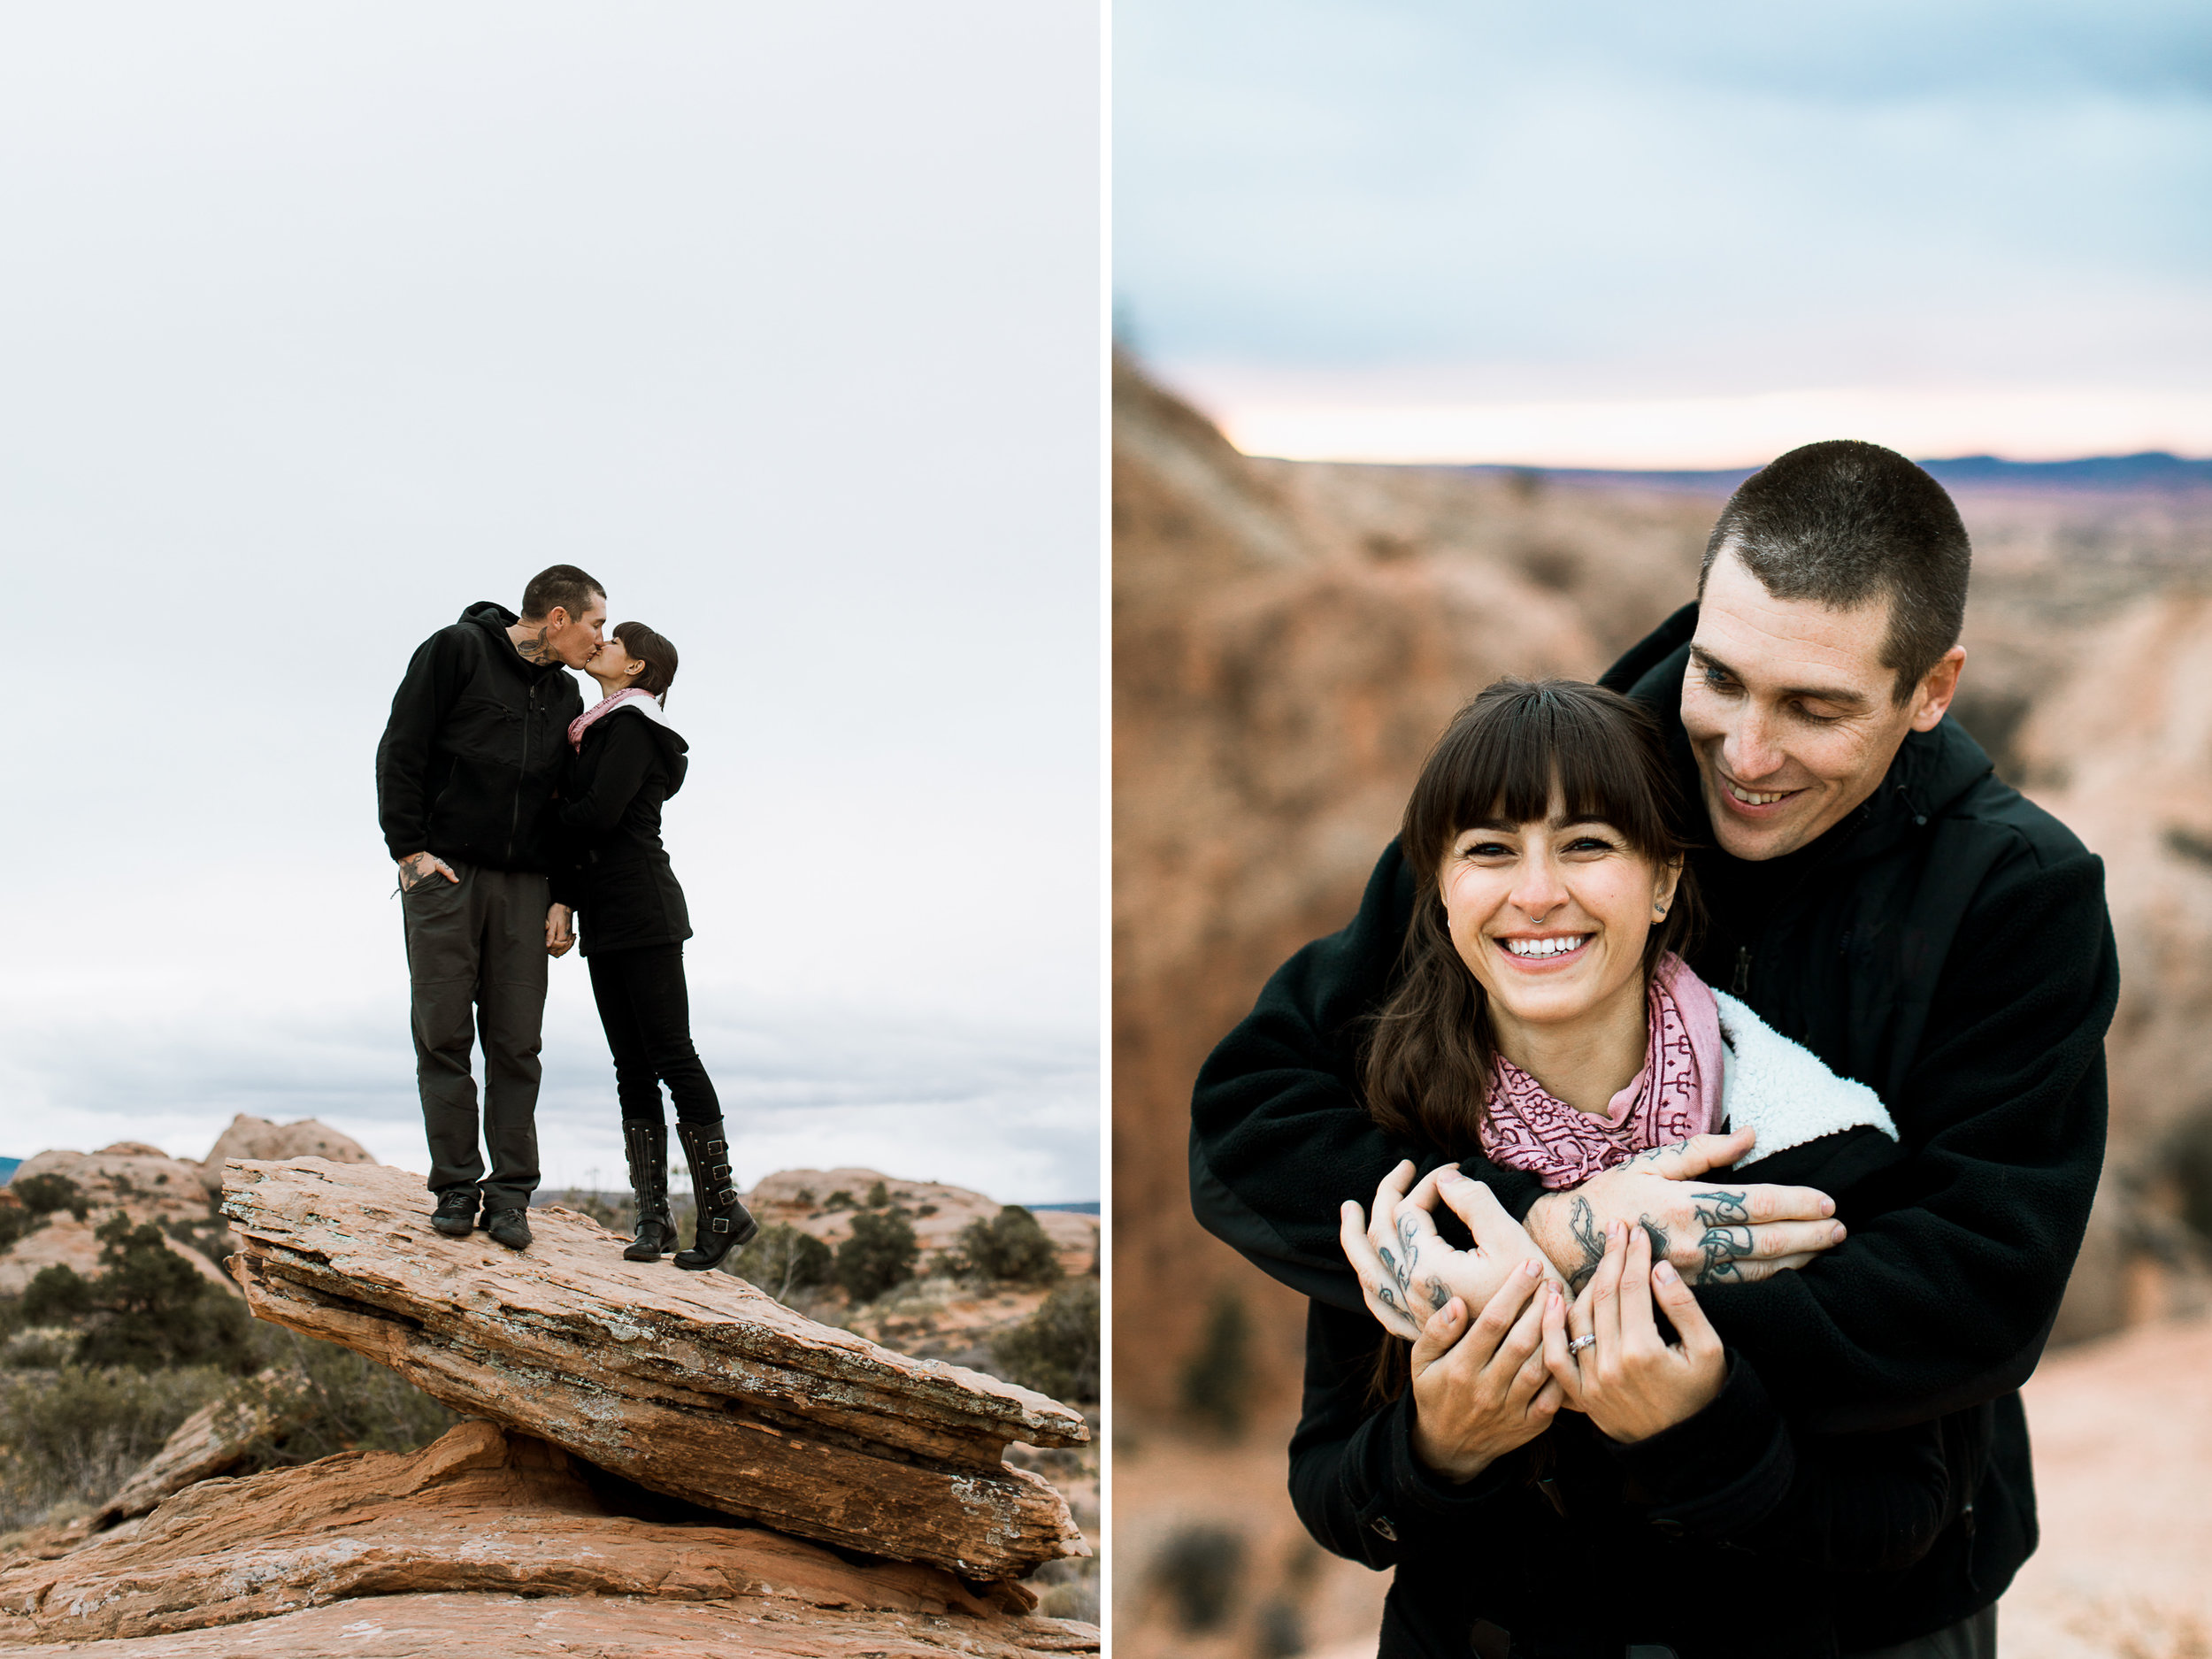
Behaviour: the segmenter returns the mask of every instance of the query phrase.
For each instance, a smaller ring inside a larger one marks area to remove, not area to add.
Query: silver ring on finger
[[[1568,1343],[1566,1351],[1571,1356],[1578,1355],[1586,1348],[1594,1348],[1598,1338],[1593,1333],[1586,1333],[1573,1339]]]

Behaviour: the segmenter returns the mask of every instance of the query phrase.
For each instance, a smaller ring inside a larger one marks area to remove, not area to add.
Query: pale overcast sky
[[[1863,422],[1871,397],[1911,446],[2040,456],[2157,444],[2212,454],[2212,9],[2184,0],[1872,0],[1781,6],[1743,0],[1532,7],[1482,0],[1123,0],[1116,6],[1116,293],[1133,342],[1161,371],[1279,453],[1489,449],[1468,457],[1653,464],[1672,441],[1686,465],[1756,461],[1732,451],[1808,419]]]
[[[699,931],[689,949],[698,1036],[735,1126],[741,1179],[792,1165],[860,1163],[1037,1202],[1098,1196],[1099,18],[1080,0],[954,0],[941,5],[241,4],[12,7],[0,21],[0,533],[13,633],[4,841],[12,927],[0,980],[0,1155],[141,1138],[197,1157],[233,1113],[324,1118],[390,1161],[421,1168],[397,903],[376,822],[371,761],[394,686],[417,643],[480,599],[514,604],[535,569],[572,560],[683,652],[668,714],[692,742],[692,779],[668,811],[668,841]],[[541,1129],[549,1184],[621,1177],[611,1078],[580,959],[554,964]]]

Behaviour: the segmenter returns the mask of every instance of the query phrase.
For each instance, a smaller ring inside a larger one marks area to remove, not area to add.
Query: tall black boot
[[[724,1122],[696,1124],[679,1121],[677,1128],[691,1173],[697,1213],[695,1245],[675,1255],[675,1266],[698,1271],[717,1266],[732,1251],[749,1240],[758,1232],[758,1224],[746,1209],[730,1179],[732,1173]]]
[[[624,1120],[623,1135],[635,1212],[634,1240],[623,1252],[626,1260],[656,1263],[675,1242],[668,1200],[667,1129],[664,1123]]]

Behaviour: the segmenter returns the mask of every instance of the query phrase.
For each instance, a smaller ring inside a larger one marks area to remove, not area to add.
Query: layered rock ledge
[[[381,1363],[450,1408],[541,1440],[654,1492],[840,1548],[932,1565],[975,1581],[1018,1578],[1049,1559],[1089,1553],[1063,1500],[1046,1481],[1002,1462],[1009,1442],[1065,1447],[1089,1437],[1079,1413],[1025,1389],[937,1361],[917,1360],[802,1317],[734,1277],[622,1261],[620,1238],[559,1208],[533,1211],[534,1247],[511,1254],[481,1234],[453,1240],[434,1232],[419,1177],[380,1166],[303,1160],[231,1163],[225,1172],[223,1209],[242,1244],[229,1263],[256,1316],[349,1348]],[[204,1486],[157,1509],[150,1526]]]
[[[486,1656],[561,1652],[607,1655],[687,1650],[826,1655],[949,1651],[996,1656],[1095,1649],[1093,1627],[1027,1617],[1032,1601],[1019,1585],[971,1585],[941,1569],[906,1563],[855,1564],[824,1548],[759,1528],[640,1517],[636,1493],[541,1441],[481,1421],[463,1424],[416,1454],[349,1453],[240,1479],[206,1479],[88,1546],[0,1572],[0,1649],[60,1644],[97,1654],[411,1654],[455,1648]]]

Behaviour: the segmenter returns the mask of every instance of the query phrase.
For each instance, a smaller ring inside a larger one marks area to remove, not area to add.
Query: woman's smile
[[[1494,939],[1516,969],[1524,972],[1552,971],[1582,956],[1584,949],[1595,935],[1591,931],[1554,935],[1493,935]]]

